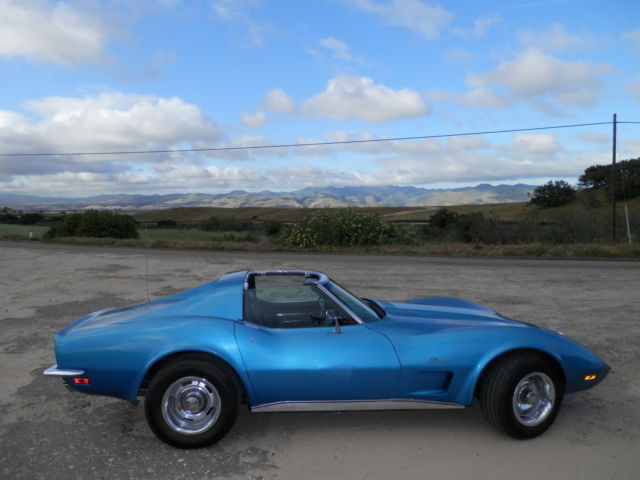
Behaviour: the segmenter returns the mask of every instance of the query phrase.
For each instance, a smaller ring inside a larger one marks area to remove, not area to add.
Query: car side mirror
[[[340,320],[340,316],[336,311],[332,309],[328,309],[326,312],[325,316],[327,323],[332,323],[336,326],[332,332],[337,334],[341,334],[342,330],[339,322]]]

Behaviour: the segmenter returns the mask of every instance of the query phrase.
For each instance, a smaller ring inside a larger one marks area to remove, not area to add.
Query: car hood
[[[383,320],[392,321],[396,326],[408,331],[412,330],[416,333],[423,333],[448,330],[471,329],[490,327],[528,327],[539,328],[533,325],[509,319],[496,312],[478,304],[458,299],[442,297],[430,297],[402,302],[376,301],[387,313]]]

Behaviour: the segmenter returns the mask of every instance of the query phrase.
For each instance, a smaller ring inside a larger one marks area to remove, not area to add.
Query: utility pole
[[[613,113],[613,123],[612,121],[613,128],[612,156],[611,181],[611,190],[612,212],[612,242],[615,243],[616,241],[616,209],[615,186],[615,180],[616,156],[617,134],[617,114]]]

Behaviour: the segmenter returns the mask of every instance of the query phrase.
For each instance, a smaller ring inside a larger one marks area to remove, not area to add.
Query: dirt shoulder
[[[640,322],[640,266],[637,262],[407,256],[163,250],[96,247],[49,244],[0,242],[0,328],[0,477],[17,479],[118,478],[390,479],[497,479],[501,478],[632,479],[638,476],[640,443]],[[236,269],[304,268],[324,271],[361,296],[397,300],[427,296],[455,296],[484,304],[507,316],[563,331],[592,349],[613,366],[613,372],[599,387],[567,396],[557,421],[545,435],[530,441],[515,441],[498,433],[485,422],[477,406],[458,411],[241,414],[232,432],[219,445],[199,451],[174,450],[155,439],[145,423],[143,408],[119,400],[70,394],[57,379],[45,378],[39,373],[53,363],[52,334],[79,316],[101,308],[125,305],[146,299],[147,267],[150,298],[158,298],[199,284]]]

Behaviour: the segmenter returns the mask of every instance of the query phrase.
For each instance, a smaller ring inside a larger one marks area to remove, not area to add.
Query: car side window
[[[271,328],[308,328],[333,326],[337,314],[340,325],[349,325],[357,323],[331,298],[314,284],[305,284],[305,277],[298,275],[286,275],[274,274],[272,275],[257,275],[252,278],[245,292],[244,303],[244,315],[246,320],[256,324]]]

